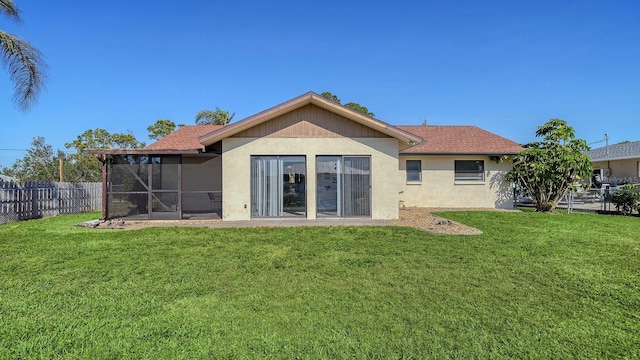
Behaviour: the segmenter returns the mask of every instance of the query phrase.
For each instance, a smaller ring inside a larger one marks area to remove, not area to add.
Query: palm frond
[[[209,110],[203,110],[198,112],[195,119],[195,123],[198,124],[211,124],[215,119],[215,114],[213,111]]]
[[[21,21],[20,14],[20,13],[13,0],[0,0],[0,13],[17,22]]]
[[[13,99],[17,106],[23,111],[27,111],[36,100],[41,91],[45,88],[46,75],[45,71],[47,67],[39,50],[23,40],[11,34],[0,30],[0,56],[4,66],[8,69],[11,79],[14,83],[14,87],[15,91]],[[6,3],[9,0],[0,0]]]
[[[228,111],[220,109],[218,106],[215,111],[209,110],[203,110],[198,112],[195,119],[195,123],[201,125],[205,124],[220,125],[228,125],[235,115],[234,112],[230,117]]]

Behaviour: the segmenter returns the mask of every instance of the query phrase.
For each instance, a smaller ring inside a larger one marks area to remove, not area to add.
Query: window
[[[484,160],[455,160],[455,181],[484,181]]]
[[[419,160],[407,160],[406,163],[406,181],[409,182],[421,182],[421,161]]]

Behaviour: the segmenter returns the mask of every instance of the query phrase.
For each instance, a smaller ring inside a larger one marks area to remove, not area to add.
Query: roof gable
[[[236,134],[232,137],[248,137],[252,138],[263,137],[286,138],[334,138],[338,137],[359,138],[365,137],[370,138],[388,138],[389,136],[371,128],[343,117],[331,111],[319,107],[313,104],[308,104],[298,108]]]
[[[370,117],[343,106],[312,92],[310,92],[276,106],[235,123],[207,134],[199,138],[200,143],[204,145],[210,145],[225,138],[235,136],[264,123],[301,108],[310,104],[333,113],[346,120],[349,120],[378,132],[397,139],[406,144],[412,145],[422,143],[424,140],[418,136],[395,127],[376,119]]]
[[[616,144],[594,149],[591,150],[586,153],[592,161],[620,160],[623,159],[640,158],[640,141],[636,141],[634,142],[628,142]]]
[[[472,154],[495,155],[508,155],[515,154],[523,150],[520,145],[510,140],[475,126],[437,126],[431,125],[421,126],[399,126],[397,127],[426,139],[426,142],[403,151],[402,154]]]

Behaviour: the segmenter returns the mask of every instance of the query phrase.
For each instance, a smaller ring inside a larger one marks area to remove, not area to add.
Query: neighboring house
[[[640,141],[634,142],[625,142],[594,149],[587,152],[587,154],[593,163],[594,173],[593,181],[598,182],[607,183],[613,185],[618,185],[630,183],[636,184],[640,183]]]
[[[478,128],[469,126],[393,126],[349,109],[311,92],[227,126],[204,125],[183,127],[144,149],[126,150],[93,150],[103,161],[104,195],[103,217],[128,217],[148,219],[210,218],[213,213],[225,220],[248,220],[254,218],[327,218],[360,217],[375,219],[398,219],[399,206],[449,207],[454,208],[509,208],[513,207],[511,185],[503,180],[504,175],[512,166],[510,161],[502,158],[523,150],[518,144]]]
[[[0,174],[0,184],[5,183],[13,182],[17,182],[19,181],[15,178],[5,175]]]

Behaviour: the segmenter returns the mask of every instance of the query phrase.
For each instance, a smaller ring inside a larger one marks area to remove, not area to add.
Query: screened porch
[[[215,154],[163,155],[130,154],[110,155],[107,164],[107,217],[135,220],[173,220],[184,219],[199,220],[222,219],[222,178],[221,157]]]

